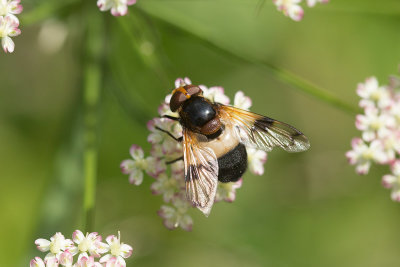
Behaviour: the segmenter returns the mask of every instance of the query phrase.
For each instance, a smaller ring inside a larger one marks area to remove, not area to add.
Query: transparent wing
[[[183,133],[183,145],[184,163],[185,175],[186,193],[187,197],[192,203],[195,206],[207,216],[209,215],[214,201],[218,183],[218,163],[217,158],[213,150],[209,148],[200,146],[198,142],[198,138],[196,134],[184,128]]]
[[[245,145],[266,151],[271,151],[273,147],[278,146],[289,152],[299,152],[307,150],[310,146],[309,142],[306,136],[294,127],[285,123],[254,113],[229,106],[218,104],[221,117],[225,123],[231,123],[242,141]]]

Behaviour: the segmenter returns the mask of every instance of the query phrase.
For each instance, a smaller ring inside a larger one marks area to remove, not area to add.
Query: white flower
[[[259,150],[253,148],[247,147],[246,150],[247,150],[248,160],[248,167],[250,171],[251,172],[256,175],[262,175],[264,172],[264,165],[267,160],[267,154],[265,151]]]
[[[393,128],[395,125],[395,119],[391,116],[387,114],[379,114],[379,110],[375,107],[370,106],[365,109],[365,115],[357,115],[355,124],[357,129],[363,131],[362,136],[365,141],[371,141],[377,138],[384,138],[390,134],[390,128]]]
[[[233,106],[242,109],[247,110],[251,107],[252,103],[250,97],[243,95],[245,94],[241,91],[238,91],[235,95],[234,99],[234,103]]]
[[[190,79],[187,77],[183,78],[177,78],[175,81],[175,88],[178,88],[183,86],[192,84]],[[168,103],[169,103],[169,101],[165,101]]]
[[[109,246],[110,252],[111,253],[104,256],[100,259],[100,263],[104,263],[108,262],[111,258],[116,257],[119,261],[121,264],[121,266],[126,266],[124,258],[129,258],[132,254],[132,247],[126,244],[122,243],[121,244],[120,236],[120,232],[118,232],[118,237],[111,235],[106,238],[106,240]]]
[[[166,118],[155,118],[147,123],[147,127],[151,132],[147,138],[148,142],[154,145],[160,145],[161,151],[162,153],[158,155],[152,154],[153,156],[157,156],[161,157],[167,154],[169,158],[174,159],[180,157],[182,154],[182,147],[180,143],[176,141],[173,137],[169,136],[166,132],[168,132],[177,139],[182,135],[182,128],[180,124],[176,121],[171,120]],[[161,131],[161,129],[165,131]]]
[[[375,140],[371,142],[369,146],[365,144],[363,140],[359,138],[354,138],[352,141],[352,146],[353,150],[347,152],[346,155],[351,165],[356,165],[356,172],[359,174],[367,174],[371,165],[371,161],[375,161],[381,163],[387,162],[387,158],[382,144],[379,140]]]
[[[168,94],[166,100],[167,101],[169,102],[164,102],[159,106],[158,111],[159,115],[162,116],[167,115],[173,117],[177,117],[179,116],[177,112],[172,112],[170,108],[169,103],[171,96],[171,94]]]
[[[391,198],[393,201],[400,202],[400,160],[396,160],[391,164],[391,168],[392,174],[388,174],[383,176],[382,179],[382,183],[385,188],[387,188],[392,189],[391,194]]]
[[[93,256],[96,257],[100,257],[100,255],[107,252],[108,251],[108,247],[106,243],[101,242],[101,236],[99,236],[97,232],[90,233],[86,233],[86,237],[80,230],[75,230],[72,237],[73,241],[77,244],[77,246],[73,252],[74,255],[78,253],[82,254],[83,253],[88,253]]]
[[[45,263],[43,261],[40,257],[35,257],[35,259],[32,259],[30,262],[30,267],[45,267]]]
[[[0,16],[9,16],[18,23],[19,23],[19,21],[17,17],[14,15],[22,13],[23,8],[21,4],[20,6],[20,0],[0,0]]]
[[[304,12],[302,8],[299,4],[302,0],[273,0],[274,4],[276,5],[278,10],[283,12],[285,16],[288,16],[292,19],[296,21],[300,21],[303,17]]]
[[[307,0],[307,5],[310,7],[316,6],[315,5],[317,2],[322,3],[327,3],[330,1],[328,0]]]
[[[30,267],[58,267],[59,265],[59,263],[57,259],[55,258],[51,258],[44,261],[39,257],[35,257],[35,259],[32,259],[30,262]]]
[[[224,201],[228,202],[232,202],[235,200],[236,196],[236,189],[240,188],[242,185],[242,179],[240,179],[236,182],[224,183],[219,183],[218,186],[216,195],[215,202]]]
[[[201,88],[203,92],[203,96],[208,99],[214,102],[220,103],[226,105],[227,105],[230,103],[230,99],[224,94],[224,90],[223,87],[217,86],[212,87],[208,88],[206,86],[202,85],[198,86]]]
[[[0,37],[2,40],[2,45],[3,49],[6,53],[9,52],[13,52],[14,50],[14,43],[10,37],[18,36],[21,32],[19,28],[18,30],[19,23],[10,16],[9,15],[4,17],[0,15]]]
[[[45,259],[46,267],[57,267],[59,266],[59,262],[57,258],[47,258],[49,259]]]
[[[396,98],[395,96],[392,102],[391,100],[391,103],[388,108],[387,113],[388,115],[393,117],[397,125],[400,125],[400,99],[398,95]]]
[[[111,257],[107,262],[103,264],[103,267],[124,267],[125,265],[125,263],[123,259],[119,257]]]
[[[357,87],[357,93],[362,99],[360,102],[360,107],[365,108],[369,108],[377,106],[377,107],[382,108],[388,107],[391,103],[391,94],[388,88],[384,86],[379,86],[377,79],[375,77],[371,77],[366,79],[365,83],[359,83]]]
[[[159,211],[158,210],[158,215],[163,218],[163,222],[166,228],[171,230],[180,227],[188,232],[192,230],[193,221],[191,217],[187,214],[188,210],[191,206],[189,202],[186,199],[184,194],[178,194],[173,197],[172,201],[173,207],[163,205]]]
[[[50,241],[45,239],[37,239],[35,242],[39,251],[45,252],[49,251],[45,258],[45,261],[51,258],[55,258],[59,259],[60,254],[64,251],[68,249],[73,249],[73,242],[69,239],[65,239],[65,237],[59,232],[57,232],[54,236],[50,238]]]
[[[123,161],[120,166],[121,170],[124,174],[129,174],[129,182],[135,185],[140,185],[143,180],[143,171],[145,171],[151,176],[156,177],[165,170],[165,164],[153,157],[144,158],[144,154],[142,148],[136,145],[132,145],[130,149],[130,153],[133,159],[128,159]]]
[[[179,160],[169,166],[171,166],[171,172],[174,178],[176,179],[180,179],[184,178],[184,162],[183,160]]]
[[[61,233],[56,233],[50,240],[42,239],[37,239],[35,243],[40,251],[45,252],[50,251],[43,261],[40,257],[36,257],[30,261],[30,267],[57,267],[60,265],[66,267],[102,267],[107,266],[111,267],[115,266],[122,267],[126,266],[124,258],[131,256],[132,248],[128,245],[122,243],[113,236],[108,237],[107,244],[101,242],[101,236],[96,233],[87,233],[85,237],[81,231],[77,230],[73,232],[73,240],[78,246],[76,248],[70,239],[65,239]],[[109,251],[112,253],[101,258],[104,265],[95,261],[95,257],[99,257],[103,254]],[[73,263],[74,257],[79,251],[79,255],[76,263]],[[116,261],[112,259],[116,257]],[[89,252],[91,256],[88,255]]]
[[[73,267],[104,267],[99,262],[95,262],[94,257],[92,256],[85,255],[81,254],[78,259],[77,263],[73,265],[75,266]]]
[[[184,178],[179,176],[179,181],[177,178],[173,177],[169,178],[167,175],[163,174],[158,177],[154,183],[152,183],[151,187],[152,193],[157,195],[162,194],[163,196],[163,200],[166,202],[170,202],[174,195],[180,191],[182,187],[184,179],[182,179]]]
[[[371,143],[366,145],[361,139],[357,138],[353,139],[352,144],[353,150],[346,153],[349,160],[350,164],[357,164],[356,170],[359,174],[363,174],[367,173],[372,162],[390,165],[392,173],[383,176],[382,181],[383,187],[391,189],[391,198],[393,201],[400,202],[400,104],[400,96],[399,87],[400,81],[397,77],[392,77],[389,85],[379,86],[377,79],[374,76],[366,79],[365,83],[360,83],[357,88],[357,94],[361,97],[360,106],[365,109],[365,115],[357,115],[356,120],[356,127],[362,131],[362,136],[364,140]]]
[[[127,14],[128,10],[128,6],[136,3],[136,0],[97,0],[97,5],[101,11],[107,11],[111,9],[111,14],[114,16],[123,16]]]
[[[73,257],[72,253],[68,250],[64,251],[66,252],[61,253],[59,259],[59,263],[63,266],[68,267],[72,267],[73,261]]]
[[[385,137],[381,139],[380,140],[383,146],[383,150],[386,156],[386,158],[385,162],[389,162],[393,161],[396,157],[396,153],[400,152],[400,132],[398,129],[397,131],[393,131]]]

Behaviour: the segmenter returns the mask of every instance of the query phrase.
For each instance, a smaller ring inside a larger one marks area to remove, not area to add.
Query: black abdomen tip
[[[245,146],[240,142],[235,148],[218,159],[219,172],[218,173],[218,180],[225,183],[230,182],[235,182],[239,180],[243,175],[246,170],[247,166],[247,154]]]

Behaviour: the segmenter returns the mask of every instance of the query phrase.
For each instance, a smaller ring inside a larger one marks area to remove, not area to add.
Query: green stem
[[[83,221],[86,231],[93,230],[96,186],[97,168],[97,159],[98,157],[97,144],[98,108],[99,104],[102,74],[100,58],[102,54],[103,47],[102,32],[103,25],[100,12],[96,9],[92,12],[88,12],[87,21],[87,32],[84,67],[83,92],[85,111],[84,121],[85,127],[84,141],[85,145],[83,158],[84,170],[84,188],[83,209],[84,213]]]
[[[207,39],[200,35],[186,29],[184,24],[171,22],[160,16],[149,13],[144,9],[140,9],[144,12],[168,25],[169,25],[180,31],[184,31],[186,35],[192,36],[205,45],[232,59],[234,59],[242,63],[255,65],[266,70],[276,78],[290,85],[294,88],[315,98],[341,110],[353,115],[359,112],[359,107],[349,104],[342,100],[334,94],[317,86],[297,75],[284,69],[275,66],[257,59],[253,59],[239,52],[223,46],[212,40]]]
[[[359,113],[359,108],[344,101],[339,98],[331,92],[321,88],[302,78],[286,70],[270,65],[266,63],[261,64],[266,68],[278,79],[284,82],[293,86],[293,88],[297,89],[320,100],[329,104],[334,107],[338,108],[350,114],[355,114]]]

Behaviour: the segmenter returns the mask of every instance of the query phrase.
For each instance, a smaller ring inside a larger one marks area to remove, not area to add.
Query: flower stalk
[[[96,10],[87,17],[87,35],[85,53],[83,86],[84,114],[84,122],[85,126],[84,135],[84,141],[85,145],[83,154],[84,174],[84,188],[83,209],[84,213],[83,222],[86,231],[93,229],[94,218],[95,194],[97,171],[97,165],[98,153],[97,149],[98,121],[98,109],[100,98],[101,81],[102,73],[100,62],[103,48],[102,31],[103,28],[101,16]]]

